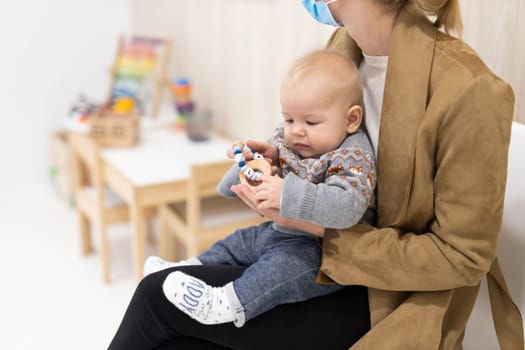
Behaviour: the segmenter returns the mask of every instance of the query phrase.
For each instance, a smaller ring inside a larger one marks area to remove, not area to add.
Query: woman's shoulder
[[[484,62],[480,57],[477,52],[461,39],[455,38],[439,31],[436,40],[435,48],[430,77],[429,92],[431,96],[447,96],[450,98],[461,96],[465,90],[476,91],[489,89],[490,93],[487,91],[480,94],[488,97],[500,99],[504,97],[510,101],[513,100],[513,93],[510,85],[497,76]]]
[[[480,57],[478,53],[464,41],[437,30],[436,44],[435,45],[434,66],[443,66],[451,73],[455,74],[457,79],[463,77],[467,79],[474,79],[482,75],[489,75],[498,78],[484,62]]]

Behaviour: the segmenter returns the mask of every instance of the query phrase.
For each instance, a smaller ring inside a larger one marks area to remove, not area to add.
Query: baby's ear
[[[363,114],[363,110],[361,106],[357,105],[353,105],[351,106],[350,106],[347,112],[347,134],[351,134],[357,131],[362,121]]]

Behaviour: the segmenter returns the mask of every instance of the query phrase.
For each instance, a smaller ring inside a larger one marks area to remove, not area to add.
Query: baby
[[[343,229],[358,223],[375,223],[374,192],[376,180],[374,154],[366,133],[360,127],[363,118],[362,89],[359,74],[352,61],[342,54],[334,51],[321,50],[312,52],[301,58],[291,66],[282,83],[280,95],[283,121],[267,145],[271,151],[264,153],[280,168],[281,176],[264,175],[257,179],[262,182],[256,190],[264,194],[260,198],[270,206],[280,210],[280,215],[316,224],[326,228]],[[318,238],[308,233],[280,226],[269,221],[257,226],[237,230],[198,256],[176,263],[165,262],[156,257],[149,257],[145,266],[146,273],[177,266],[195,264],[213,265],[220,264],[235,265],[247,267],[241,277],[221,287],[211,287],[201,280],[176,270],[168,275],[163,284],[164,294],[175,306],[202,324],[216,324],[232,322],[239,328],[247,321],[283,303],[292,303],[332,293],[343,287],[337,284],[325,285],[315,283],[321,260],[321,251]],[[225,196],[235,196],[230,187],[239,183],[239,167],[236,163],[223,178],[218,186],[219,193]]]

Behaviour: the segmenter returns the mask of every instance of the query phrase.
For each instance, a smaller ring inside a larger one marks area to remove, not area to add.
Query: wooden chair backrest
[[[194,192],[199,197],[204,198],[217,195],[216,187],[219,182],[227,171],[230,169],[233,164],[233,160],[222,161],[192,166],[189,184],[189,190]]]
[[[187,219],[190,229],[195,232],[199,227],[201,219],[201,205],[203,199],[220,196],[215,188],[226,172],[230,169],[233,164],[233,160],[226,160],[224,161],[216,162],[205,164],[192,166],[188,183],[187,202]]]
[[[264,220],[239,199],[225,199],[217,192],[216,187],[224,175],[235,164],[231,159],[219,162],[192,166],[187,185],[187,193],[186,200],[182,203],[168,205],[161,207],[161,246],[166,247],[165,257],[168,249],[166,237],[168,230],[185,246],[187,256],[195,256],[219,240],[224,238],[239,228],[257,225]]]

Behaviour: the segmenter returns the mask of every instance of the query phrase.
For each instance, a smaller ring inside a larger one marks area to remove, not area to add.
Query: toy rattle
[[[235,161],[240,169],[239,177],[241,182],[253,187],[258,186],[261,182],[258,180],[261,175],[271,175],[271,166],[269,162],[265,160],[262,155],[252,150],[241,141],[235,141],[232,146]],[[253,160],[246,162],[243,152],[243,150],[251,152],[253,155]]]

